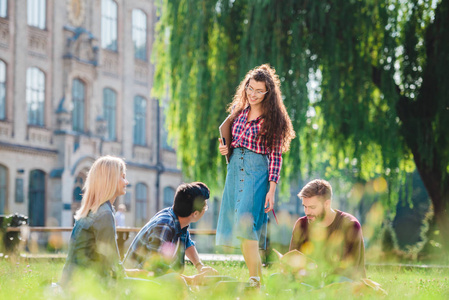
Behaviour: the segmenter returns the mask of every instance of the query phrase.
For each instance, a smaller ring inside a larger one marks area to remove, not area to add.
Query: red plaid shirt
[[[247,123],[248,114],[250,110],[249,106],[244,109],[234,121],[232,127],[232,140],[231,147],[234,148],[243,147],[260,154],[268,155],[269,161],[269,180],[278,183],[280,176],[280,172],[282,164],[282,160],[281,141],[279,141],[275,144],[273,149],[268,149],[266,145],[258,135],[264,120],[260,117]]]

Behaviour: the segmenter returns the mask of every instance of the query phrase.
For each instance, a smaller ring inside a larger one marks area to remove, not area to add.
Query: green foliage
[[[385,254],[387,258],[393,255],[394,255],[395,250],[399,249],[398,248],[398,244],[396,235],[391,225],[392,224],[385,224],[385,225],[381,233],[381,235],[382,249]]]
[[[296,174],[302,169],[311,170],[315,165],[303,166],[300,161],[315,162],[322,149],[329,150],[332,155],[340,153],[351,160],[371,151],[371,141],[386,147],[383,154],[388,158],[385,164],[394,171],[398,166],[397,159],[389,158],[398,155],[397,125],[394,112],[387,113],[397,99],[383,97],[371,82],[371,71],[366,69],[381,55],[382,39],[386,38],[380,24],[387,23],[388,15],[382,15],[381,4],[375,2],[349,1],[336,1],[329,3],[322,1],[235,1],[167,1],[159,31],[158,66],[155,84],[156,90],[163,94],[165,86],[169,81],[172,101],[169,116],[171,133],[175,135],[186,176],[201,179],[216,175],[218,165],[223,161],[217,150],[217,127],[226,116],[225,109],[232,97],[237,85],[248,70],[267,61],[274,66],[282,81],[282,89],[288,109],[299,138],[295,140],[284,165],[286,170]],[[307,83],[314,73],[319,72],[322,79],[314,104],[309,102]],[[309,105],[319,112],[314,118],[306,115]],[[360,160],[357,167],[361,168],[364,162]],[[330,142],[323,137],[335,137]],[[168,42],[165,33],[170,32]]]
[[[399,1],[345,0],[316,1],[298,0],[277,1],[165,0],[157,44],[158,56],[155,89],[162,97],[169,83],[171,103],[169,118],[170,132],[177,142],[184,173],[187,177],[211,182],[210,178],[218,178],[217,185],[224,181],[225,162],[218,152],[218,127],[226,115],[226,105],[230,103],[236,87],[248,70],[263,63],[271,63],[279,75],[285,103],[297,135],[288,153],[284,155],[283,173],[284,183],[317,174],[321,176],[341,176],[350,182],[365,182],[382,176],[388,182],[388,191],[380,199],[386,208],[393,209],[397,204],[399,187],[405,183],[407,174],[417,167],[433,202],[440,227],[449,228],[448,204],[449,136],[449,76],[445,73],[449,62],[449,6],[448,1],[428,0]]]

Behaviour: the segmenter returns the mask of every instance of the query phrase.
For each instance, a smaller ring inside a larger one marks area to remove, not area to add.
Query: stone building
[[[181,171],[177,168],[175,151],[166,144],[162,108],[164,104],[151,96],[154,68],[151,61],[155,24],[157,20],[156,7],[153,0],[0,0],[0,214],[19,213],[27,215],[32,226],[72,226],[74,212],[80,206],[82,188],[88,168],[98,156],[109,154],[123,157],[127,163],[128,193],[117,201],[127,204],[126,226],[141,226],[158,210],[171,203],[175,189],[182,179]]]

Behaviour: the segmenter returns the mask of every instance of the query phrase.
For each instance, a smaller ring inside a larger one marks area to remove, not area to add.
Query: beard
[[[326,215],[326,213],[324,209],[322,209],[324,210],[320,213],[316,215],[307,215],[307,217],[308,223],[319,222],[323,221]],[[309,219],[312,218],[314,219]]]

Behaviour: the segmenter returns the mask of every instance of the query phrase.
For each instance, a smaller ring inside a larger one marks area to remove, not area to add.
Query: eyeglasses
[[[247,93],[254,93],[258,96],[262,96],[266,94],[267,93],[269,92],[267,91],[263,92],[261,91],[257,91],[252,88],[248,85],[247,84],[246,89]]]

